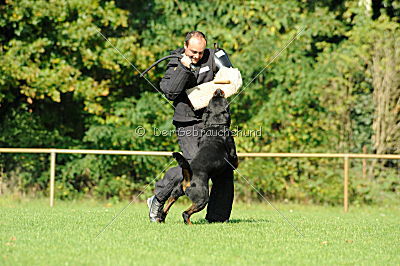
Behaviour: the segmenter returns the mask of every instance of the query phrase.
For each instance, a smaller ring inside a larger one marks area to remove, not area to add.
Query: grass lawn
[[[147,206],[143,203],[133,203],[98,238],[94,237],[128,202],[113,205],[91,201],[71,202],[58,201],[53,209],[49,208],[47,200],[15,200],[0,198],[0,265],[58,265],[62,264],[77,265],[134,265],[155,265],[159,264],[180,265],[196,264],[200,265],[283,264],[400,264],[400,206],[350,208],[350,212],[345,214],[340,207],[291,205],[275,203],[277,208],[305,235],[300,235],[273,209],[267,204],[235,204],[230,223],[222,224],[208,224],[204,222],[205,211],[191,217],[195,226],[185,226],[181,218],[181,212],[189,205],[181,203],[173,206],[165,224],[149,224],[147,217]]]

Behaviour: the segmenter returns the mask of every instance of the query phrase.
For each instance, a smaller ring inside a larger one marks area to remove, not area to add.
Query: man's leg
[[[229,220],[232,208],[234,196],[233,170],[229,169],[221,175],[216,177],[212,178],[213,183],[210,195],[210,197],[207,209],[206,220],[210,222],[224,222]]]
[[[182,175],[182,169],[178,166],[171,168],[167,170],[163,178],[163,179],[157,181],[155,185],[155,195],[158,200],[163,203],[168,200],[169,196],[170,196],[173,189],[173,188],[181,182],[183,178]]]
[[[198,146],[200,138],[197,135],[201,133],[200,128],[196,123],[184,123],[174,122],[177,131],[178,141],[179,145],[184,157],[189,163],[193,159],[196,154],[198,150]],[[169,169],[166,173],[163,179],[156,182],[155,191],[155,196],[159,201],[164,202],[169,198],[174,187],[180,183],[183,179],[182,174],[182,169],[178,166]]]
[[[165,203],[171,195],[172,191],[177,184],[181,182],[182,176],[182,170],[179,166],[168,169],[163,178],[163,179],[157,181],[155,185],[155,189],[154,196],[148,199],[147,202],[149,209],[149,217],[151,222],[158,222],[158,219],[161,218],[162,211]]]
[[[157,181],[155,185],[155,195],[148,199],[149,215],[150,221],[155,222],[160,218],[164,204],[168,199],[171,195],[173,188],[181,182],[183,178],[182,174],[182,170],[179,166],[168,169],[162,180]],[[178,142],[181,149],[185,158],[190,162],[198,151],[198,145],[199,143],[202,125],[198,123],[186,123],[174,122],[176,129],[178,138]]]

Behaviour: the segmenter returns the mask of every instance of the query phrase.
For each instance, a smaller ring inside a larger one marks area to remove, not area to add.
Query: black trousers
[[[233,169],[229,169],[220,176],[211,177],[213,184],[211,189],[209,201],[207,209],[206,219],[211,222],[223,222],[229,219],[231,213],[234,195]],[[183,156],[190,162],[195,156],[199,148],[199,143],[203,126],[202,122],[180,122],[174,121],[179,145],[183,153]],[[178,165],[177,167],[173,167],[166,171],[164,177],[155,183],[155,195],[159,201],[164,202],[169,198],[172,192],[173,188],[183,180],[182,170]]]

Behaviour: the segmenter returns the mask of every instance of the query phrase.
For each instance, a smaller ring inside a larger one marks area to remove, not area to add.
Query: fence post
[[[53,207],[54,205],[54,189],[55,175],[56,157],[56,153],[55,151],[51,151],[50,160],[50,207]]]
[[[344,212],[348,212],[348,190],[349,172],[349,159],[348,155],[345,155],[344,160]]]

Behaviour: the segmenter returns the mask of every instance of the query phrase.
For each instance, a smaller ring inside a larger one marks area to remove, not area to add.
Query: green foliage
[[[102,40],[96,30],[96,24],[113,29],[127,27],[126,14],[122,11],[115,8],[111,2],[101,5],[96,1],[60,1],[56,2],[26,0],[26,1],[9,2],[4,6],[0,22],[4,32],[1,37],[2,43],[1,71],[2,99],[11,89],[19,88],[19,93],[32,99],[42,99],[49,96],[54,102],[60,102],[60,94],[74,91],[76,97],[83,98],[89,107],[94,109],[96,97],[108,94],[110,80],[102,78],[96,79],[95,72],[118,69],[120,67],[114,62],[115,58],[109,57],[111,47],[105,48]]]
[[[399,200],[400,198],[400,191],[399,176],[398,169],[394,168],[382,167],[378,167],[375,168],[373,173],[363,177],[359,174],[363,172],[361,171],[360,167],[355,167],[350,175],[354,176],[353,180],[351,183],[351,193],[352,201],[356,204],[390,204]],[[374,176],[378,176],[375,179]]]
[[[171,121],[172,114],[169,109],[159,108],[164,104],[164,100],[159,94],[151,93],[144,93],[140,99],[127,98],[122,101],[112,104],[107,112],[108,116],[94,124],[87,130],[84,140],[87,148],[111,150],[179,150],[175,136],[157,136],[159,131],[172,132],[173,128]],[[64,183],[72,184],[71,189],[93,194],[99,197],[106,198],[113,197],[126,198],[141,189],[141,184],[148,184],[156,178],[162,169],[159,168],[170,162],[170,158],[155,158],[144,156],[99,156],[89,155],[81,158],[77,158],[67,163],[60,175]],[[146,131],[137,131],[138,126]]]
[[[0,128],[0,147],[11,147],[15,148],[36,147],[57,147],[62,144],[68,146],[73,146],[76,141],[66,136],[61,136],[57,130],[49,130],[43,123],[38,115],[27,109],[26,105],[22,105],[20,109],[14,109],[3,117],[2,124]],[[48,155],[40,154],[0,154],[0,168],[6,173],[3,180],[10,187],[16,190],[20,190],[26,192],[30,188],[42,190],[47,187],[48,179],[48,167],[49,159]]]
[[[387,33],[395,39],[399,36],[398,1],[383,1],[381,6],[375,4],[368,6],[369,1],[191,1],[157,0],[146,2],[136,0],[118,1],[59,1],[7,0],[0,8],[0,147],[42,147],[126,150],[179,151],[175,136],[171,135],[173,109],[148,81],[156,86],[164,71],[165,63],[160,64],[143,79],[138,74],[155,60],[183,44],[183,37],[186,32],[196,29],[206,33],[210,48],[215,41],[228,52],[235,67],[240,69],[244,83],[243,90],[236,98],[230,97],[233,125],[244,131],[262,129],[262,135],[255,137],[236,137],[237,151],[243,152],[362,152],[363,147],[374,153],[373,125],[375,112],[372,65],[376,40],[384,40]],[[129,198],[158,176],[171,158],[136,156],[59,155],[57,159],[57,197],[68,199],[89,196],[118,199]],[[241,162],[240,171],[262,194],[274,199],[333,204],[341,203],[342,163],[334,160],[316,159],[246,159]],[[47,194],[48,168],[48,157],[43,155],[1,155],[1,167],[6,176],[8,186],[16,186],[21,192],[34,188]],[[384,170],[372,172],[371,183],[367,183],[356,173],[352,173],[351,201],[370,204],[377,199],[380,189],[397,193],[399,184],[391,179],[399,172],[394,166],[380,166]],[[248,200],[260,197],[238,175],[236,185],[238,189],[237,198]],[[145,136],[139,136],[137,127],[146,132]],[[298,37],[289,44],[297,33]]]

